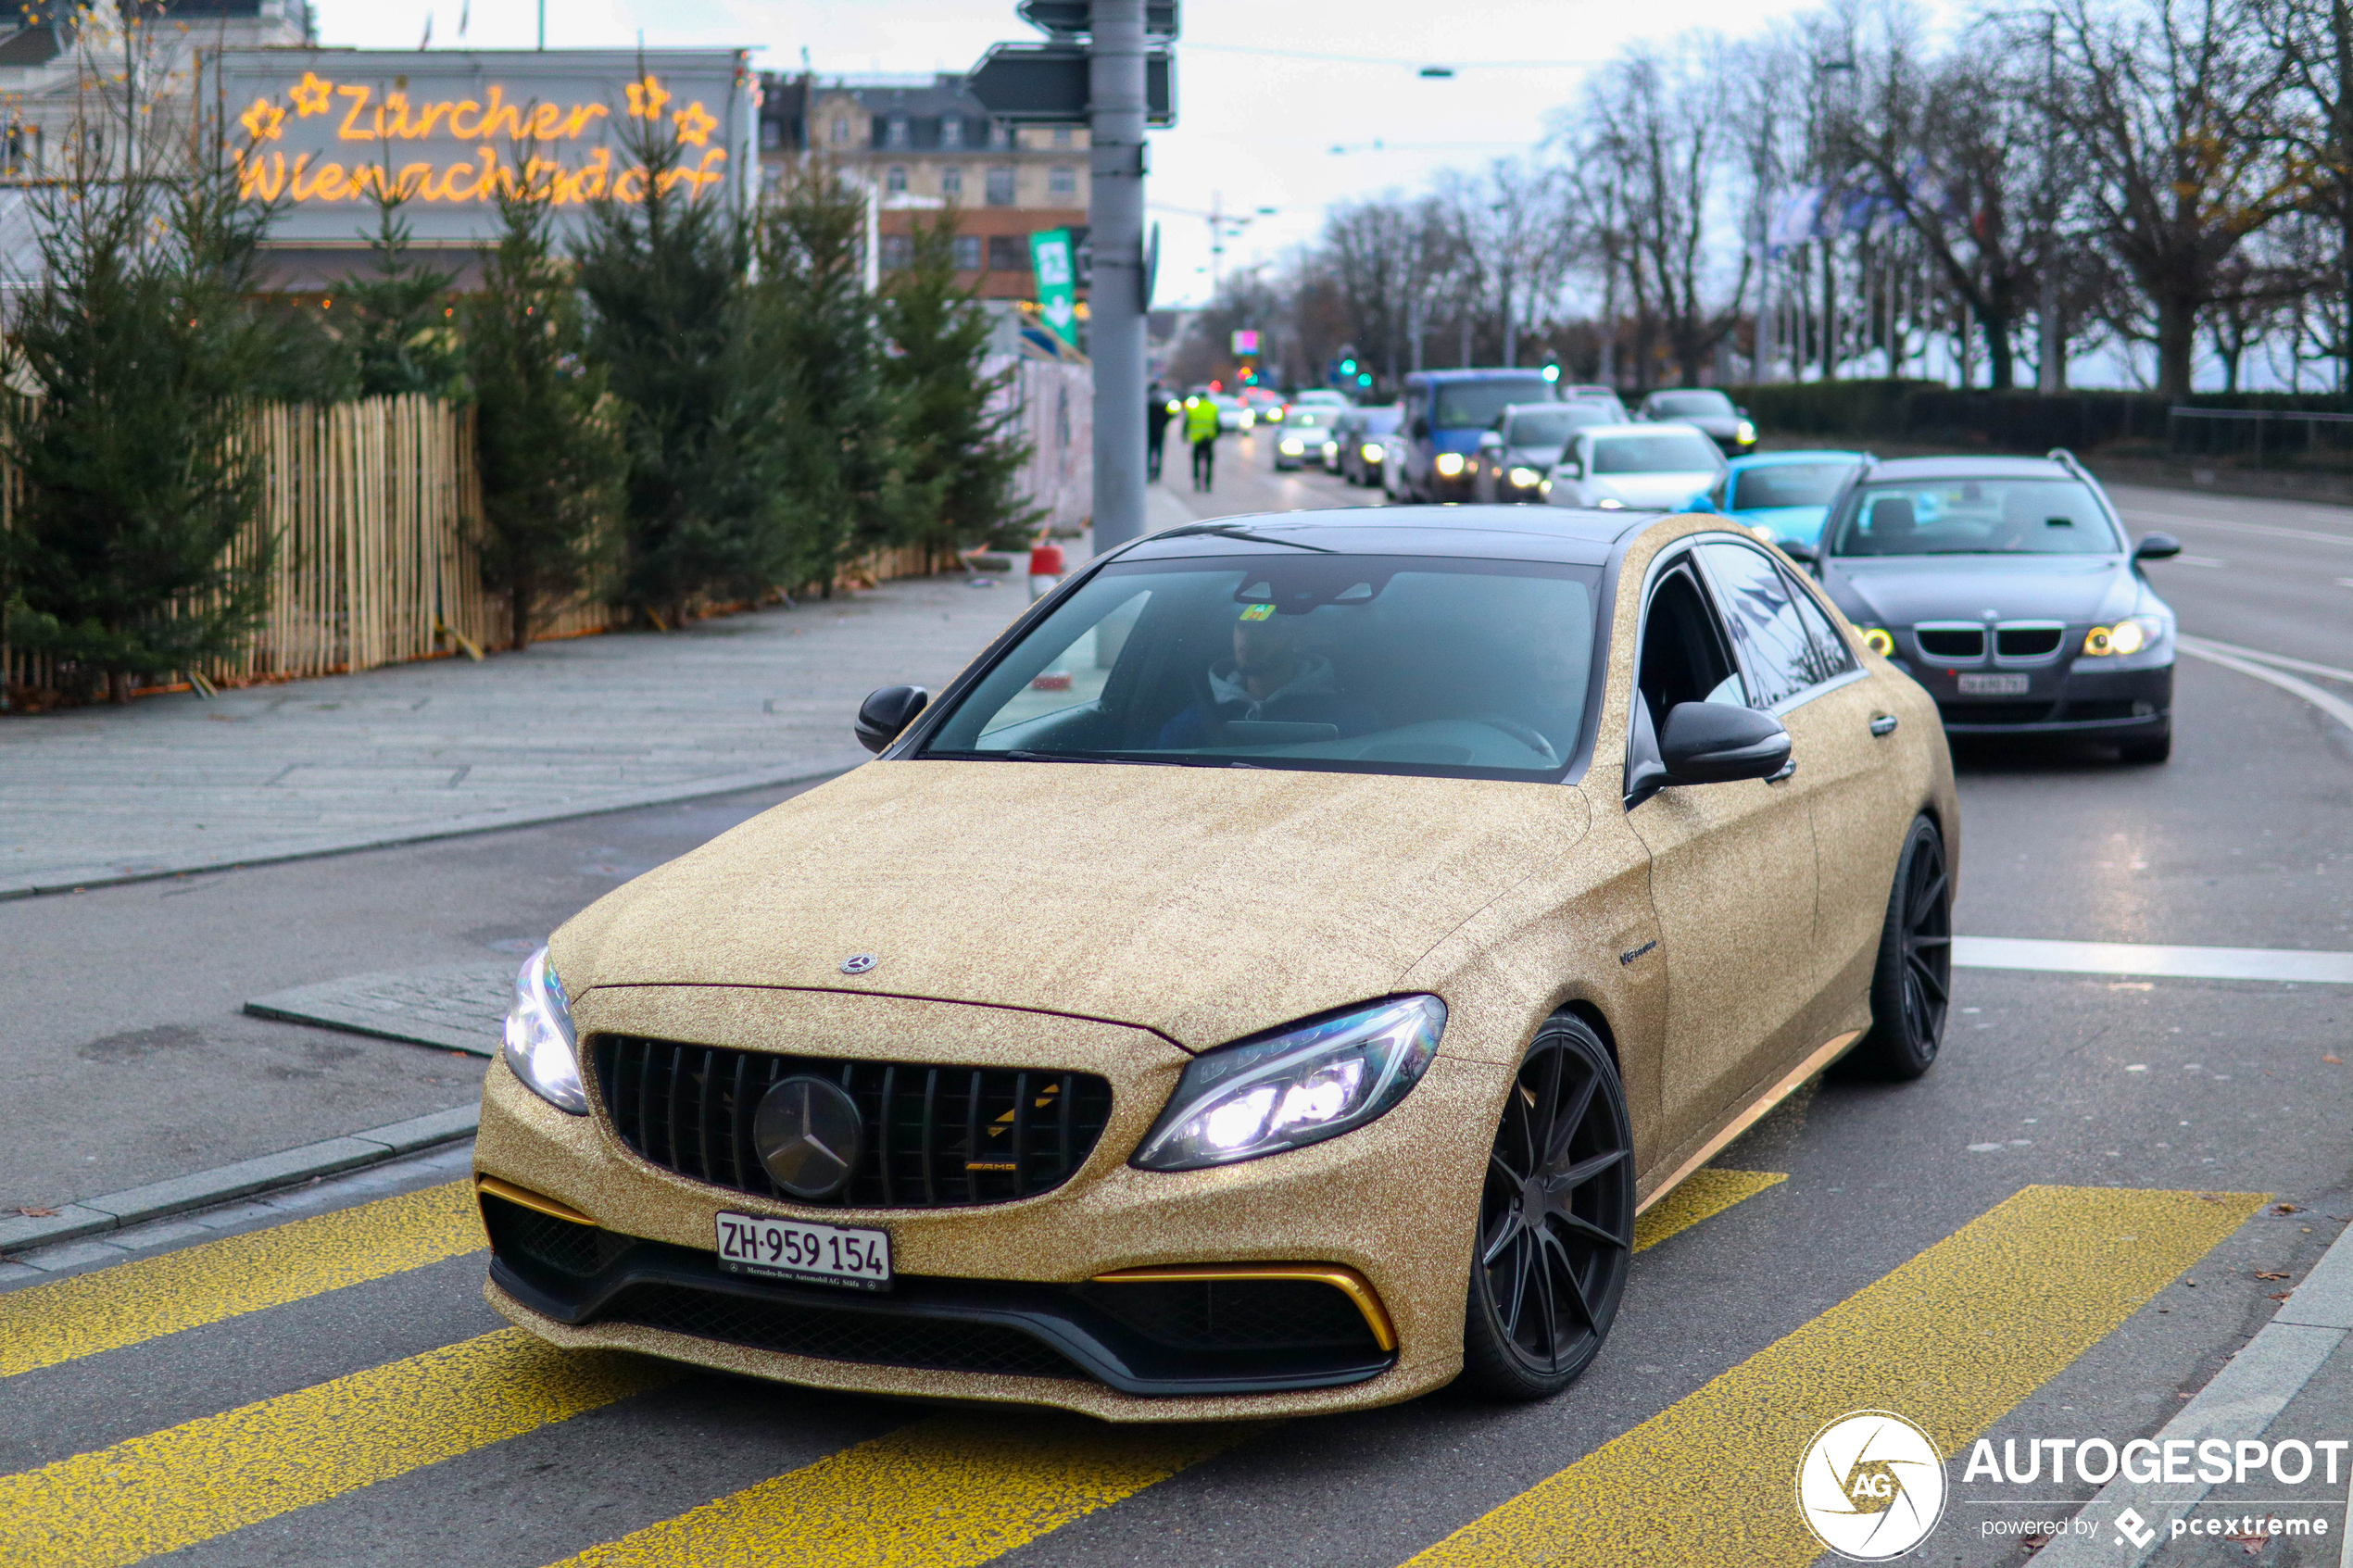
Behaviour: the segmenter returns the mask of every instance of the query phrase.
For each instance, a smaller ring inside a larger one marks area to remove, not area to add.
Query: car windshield
[[[1365,409],[1362,416],[1364,427],[1367,433],[1380,434],[1394,431],[1401,421],[1401,410],[1393,406]]]
[[[1652,396],[1650,407],[1655,412],[1676,418],[1731,418],[1737,411],[1729,397],[1721,392],[1693,391],[1661,394]]]
[[[1831,553],[1843,556],[1974,554],[2117,554],[2124,549],[2102,505],[2087,484],[2072,479],[1957,478],[1863,486],[1843,508]]]
[[[1721,459],[1715,445],[1705,437],[1691,431],[1604,437],[1593,445],[1593,471],[1598,474],[1632,474],[1660,472],[1709,472],[1720,467]]]
[[[1114,563],[1087,583],[1007,651],[956,706],[922,751],[931,757],[1152,762],[1529,778],[1557,774],[1578,746],[1592,657],[1595,569],[1538,563],[1303,554]]]
[[[1825,506],[1833,499],[1841,484],[1855,472],[1856,465],[1848,460],[1814,463],[1778,463],[1743,470],[1732,477],[1731,509],[1749,509]]]
[[[1504,433],[1506,445],[1513,446],[1563,446],[1577,428],[1610,421],[1606,411],[1594,405],[1567,405],[1513,414]]]
[[[1440,383],[1435,389],[1435,408],[1431,421],[1437,429],[1488,429],[1502,411],[1514,403],[1540,403],[1555,401],[1553,385],[1536,375],[1486,380]]]
[[[1298,408],[1286,422],[1293,425],[1305,426],[1328,425],[1334,421],[1340,410],[1327,406],[1310,405]]]

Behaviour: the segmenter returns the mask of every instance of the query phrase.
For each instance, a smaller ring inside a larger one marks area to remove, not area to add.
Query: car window
[[[1671,418],[1686,418],[1731,417],[1736,411],[1729,397],[1721,392],[1705,391],[1655,394],[1649,400],[1648,406],[1653,412]]]
[[[1565,405],[1535,410],[1522,410],[1511,416],[1505,430],[1505,445],[1514,446],[1533,445],[1558,446],[1566,443],[1579,424],[1599,421],[1579,418],[1584,411]]]
[[[1717,589],[1718,603],[1731,628],[1753,708],[1770,708],[1829,678],[1835,671],[1826,667],[1825,651],[1814,641],[1793,601],[1794,591],[1777,565],[1760,550],[1735,543],[1707,543],[1696,547]]]
[[[1822,680],[1856,671],[1859,667],[1851,646],[1836,629],[1816,599],[1800,585],[1793,582],[1791,596],[1817,651],[1818,667],[1823,671]]]
[[[1637,683],[1655,734],[1662,729],[1667,713],[1679,703],[1717,699],[1741,700],[1737,676],[1719,620],[1685,560],[1665,570],[1654,585],[1646,610]]]
[[[2120,554],[2124,548],[2092,488],[2078,480],[1992,477],[1879,483],[1861,486],[1842,508],[1831,553],[1844,556],[1981,554]]]
[[[1593,471],[1604,474],[1695,471],[1714,471],[1723,462],[1713,443],[1698,433],[1684,431],[1600,438],[1593,442]]]
[[[1855,470],[1855,463],[1843,462],[1778,463],[1744,469],[1734,476],[1732,493],[1734,509],[1758,509],[1777,508],[1826,506],[1834,498],[1839,488]]]
[[[1368,433],[1384,434],[1395,430],[1401,421],[1402,410],[1393,407],[1365,410],[1362,417]]]
[[[1555,564],[1305,554],[1116,563],[1099,572],[1005,653],[944,718],[924,756],[1217,764],[1534,778],[1557,774],[1577,749],[1592,659],[1596,569]]]
[[[1440,383],[1436,389],[1436,411],[1432,418],[1434,426],[1445,429],[1485,429],[1491,425],[1498,414],[1514,403],[1554,402],[1554,386],[1536,375]]]

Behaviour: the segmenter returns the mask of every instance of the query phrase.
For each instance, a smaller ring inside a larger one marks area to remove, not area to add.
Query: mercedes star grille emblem
[[[878,960],[875,955],[868,953],[859,953],[845,959],[839,965],[840,971],[847,974],[862,974],[873,969]]]
[[[792,1197],[812,1202],[832,1197],[844,1187],[856,1169],[862,1145],[862,1120],[855,1101],[837,1084],[806,1074],[785,1078],[770,1087],[759,1103],[753,1122],[754,1147],[769,1174]]]

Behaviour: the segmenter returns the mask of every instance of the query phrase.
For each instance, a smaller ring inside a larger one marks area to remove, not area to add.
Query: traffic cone
[[[1066,570],[1064,552],[1060,546],[1051,543],[1041,543],[1031,549],[1029,563],[1030,601],[1035,602],[1051,591],[1060,582]]]

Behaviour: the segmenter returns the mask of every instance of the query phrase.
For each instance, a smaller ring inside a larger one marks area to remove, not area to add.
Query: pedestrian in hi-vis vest
[[[1220,433],[1219,410],[1214,402],[1205,395],[1187,400],[1185,433],[1191,445],[1193,489],[1208,493],[1213,487],[1215,444]]]

